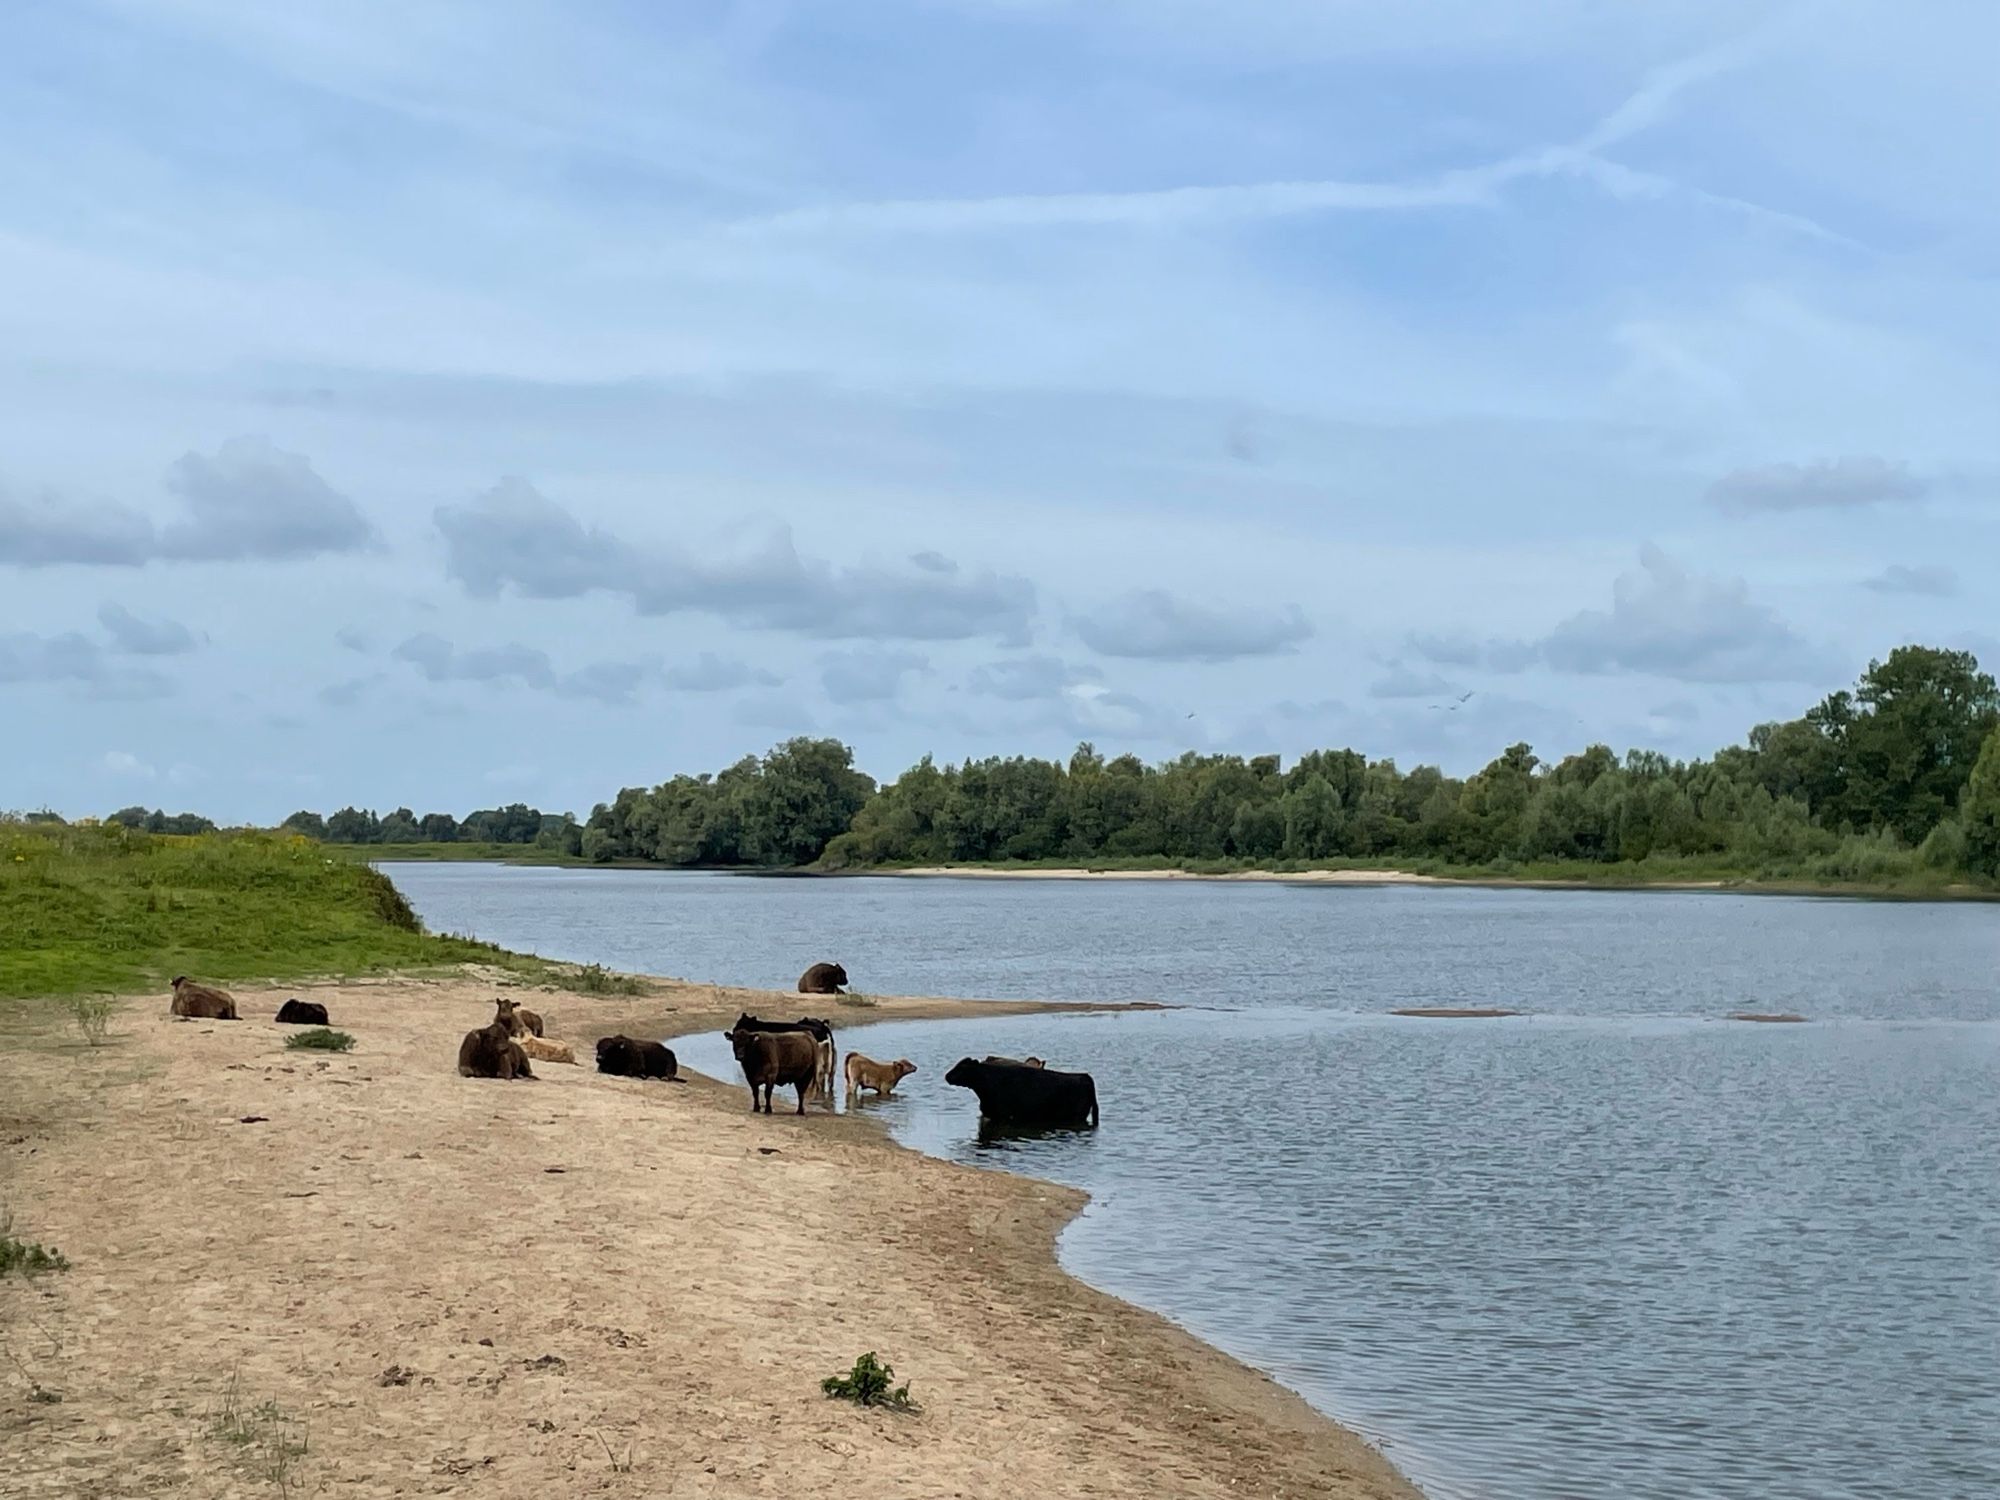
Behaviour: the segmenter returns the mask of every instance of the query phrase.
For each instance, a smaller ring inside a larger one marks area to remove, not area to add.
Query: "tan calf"
[[[877,1062],[850,1050],[845,1063],[846,1089],[850,1095],[862,1090],[872,1090],[882,1097],[890,1094],[901,1079],[917,1070],[916,1065],[903,1058],[890,1063]]]

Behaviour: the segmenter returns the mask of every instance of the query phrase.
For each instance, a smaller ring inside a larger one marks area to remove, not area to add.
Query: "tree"
[[[326,821],[320,814],[302,810],[291,814],[280,826],[313,839],[323,839],[326,833]]]
[[[1991,877],[2000,877],[2000,727],[1988,733],[1964,791],[1961,813],[1966,862],[1971,871]]]
[[[1905,645],[1891,652],[1886,661],[1871,662],[1853,697],[1859,706],[1839,724],[1845,771],[1841,813],[1858,828],[1888,828],[1913,847],[1956,807],[1986,740],[2000,721],[2000,690],[1971,653]]]
[[[328,842],[352,844],[375,843],[380,823],[373,812],[360,810],[350,806],[341,809],[326,820],[324,837]]]
[[[773,749],[764,758],[742,807],[742,854],[753,862],[774,865],[804,865],[816,860],[832,839],[845,831],[875,789],[872,779],[852,768],[852,751],[838,740],[797,737]]]

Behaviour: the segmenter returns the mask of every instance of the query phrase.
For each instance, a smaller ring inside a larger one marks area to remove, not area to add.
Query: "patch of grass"
[[[70,1262],[58,1249],[19,1239],[12,1234],[12,1214],[0,1215],[0,1277],[14,1272],[26,1277],[70,1269]]]
[[[350,1034],[324,1027],[318,1027],[294,1033],[287,1038],[285,1045],[288,1050],[319,1050],[339,1053],[351,1050],[355,1044],[355,1038]]]
[[[299,1465],[309,1452],[309,1430],[304,1420],[293,1417],[272,1400],[250,1405],[242,1392],[240,1372],[232,1372],[229,1384],[219,1403],[206,1416],[208,1438],[238,1448],[243,1465],[255,1476],[274,1485],[281,1496],[288,1496],[301,1487]]]
[[[871,1351],[859,1356],[848,1374],[830,1376],[821,1381],[822,1390],[829,1398],[851,1400],[862,1406],[880,1406],[901,1411],[917,1411],[917,1407],[909,1395],[909,1382],[892,1389],[893,1367],[879,1361],[875,1353]]]
[[[834,997],[837,1005],[859,1008],[874,1008],[878,1002],[872,997],[857,991],[849,990]]]
[[[117,1010],[116,1001],[110,996],[91,994],[80,994],[69,997],[67,1006],[72,1022],[89,1046],[100,1046],[108,1039],[111,1021]]]
[[[302,837],[244,831],[185,836],[148,834],[113,824],[54,825],[0,822],[0,996],[64,996],[164,989],[167,979],[184,972],[211,982],[251,979],[293,981],[315,977],[483,963],[541,977],[552,972],[549,964],[473,940],[427,934],[401,893],[378,870],[328,857],[320,845]]]
[[[594,962],[569,971],[561,977],[565,987],[582,994],[635,996],[644,992],[644,985],[636,977],[616,973]]]

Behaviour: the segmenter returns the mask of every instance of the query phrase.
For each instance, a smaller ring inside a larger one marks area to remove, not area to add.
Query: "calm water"
[[[904,1023],[845,1039],[875,1057],[910,1056],[922,1070],[876,1110],[910,1145],[1084,1186],[1095,1197],[1061,1244],[1065,1264],[1095,1284],[1166,1313],[1370,1434],[1438,1500],[1743,1497],[1759,1500],[1992,1500],[2000,1480],[2000,909],[1690,896],[1171,884],[756,880],[714,876],[402,865],[391,872],[432,925],[576,960],[734,983],[788,985],[810,960],[839,957],[863,990],[1007,997],[1156,998],[1204,1008],[1158,1014]],[[988,1051],[1037,1054],[1096,1075],[1105,1121],[1097,1133],[981,1142],[972,1097],[938,1082],[952,1059]],[[1534,1013],[1506,1021],[1421,1021],[1381,1013],[1415,1003],[1501,1003]],[[1801,1010],[1813,1024],[1761,1028],[1714,1019],[1738,1008]],[[676,1043],[690,1066],[734,1076],[719,1038]]]

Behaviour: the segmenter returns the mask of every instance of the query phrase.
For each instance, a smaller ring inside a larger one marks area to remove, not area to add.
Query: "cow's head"
[[[892,1072],[898,1081],[918,1070],[915,1064],[906,1059],[899,1059],[890,1065]]]
[[[971,1088],[984,1066],[969,1057],[963,1057],[943,1077],[947,1085]]]

